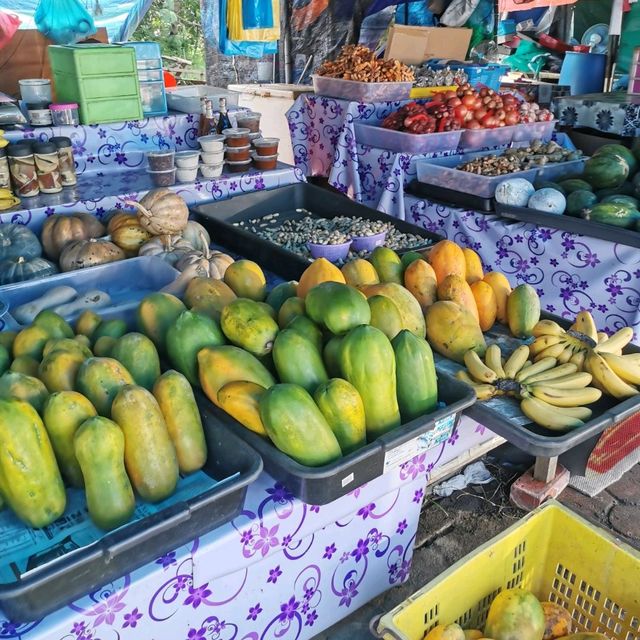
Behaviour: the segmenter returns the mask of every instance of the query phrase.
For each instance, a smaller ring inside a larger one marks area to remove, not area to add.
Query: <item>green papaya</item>
[[[305,299],[306,314],[315,322],[319,324],[335,335],[341,335],[360,325],[369,324],[371,317],[371,312],[366,299],[358,290],[348,285],[336,282],[323,282],[310,290]]]
[[[0,345],[0,375],[9,369],[11,362],[11,357],[8,350],[4,345]]]
[[[509,295],[507,302],[507,318],[509,327],[512,335],[518,338],[524,339],[532,336],[533,329],[540,319],[541,310],[539,297],[535,289],[527,284],[522,284],[515,288]]]
[[[401,263],[404,270],[413,262],[417,260],[424,259],[422,255],[416,251],[408,251],[401,256]]]
[[[93,346],[93,354],[98,357],[110,357],[112,349],[116,346],[117,339],[111,336],[102,336],[98,338]]]
[[[277,285],[271,290],[267,296],[266,301],[274,310],[277,314],[282,306],[282,305],[287,299],[296,296],[297,286],[297,281],[291,281],[287,282],[284,282]]]
[[[382,295],[376,295],[369,298],[368,301],[371,313],[371,326],[380,329],[391,341],[403,328],[403,320],[396,304],[392,299]]]
[[[78,351],[57,350],[52,352],[45,356],[39,366],[38,372],[38,376],[46,386],[49,392],[66,391],[72,391],[75,387],[75,382],[78,370],[82,364],[87,358]]]
[[[111,406],[116,395],[120,389],[126,385],[133,385],[134,381],[132,376],[122,364],[113,358],[103,357],[93,357],[84,361],[78,370],[76,378],[76,390],[89,399],[96,409],[99,415],[106,417],[111,417]]]
[[[274,341],[279,329],[278,325],[260,306],[258,302],[245,298],[237,298],[222,309],[220,324],[222,331],[228,340],[237,346],[242,348],[256,356],[262,356],[267,354],[272,350]]]
[[[168,293],[157,292],[149,295],[144,298],[138,306],[137,315],[137,322],[138,330],[149,337],[154,343],[159,352],[163,353],[165,346],[166,338],[166,334],[169,328],[180,314],[186,310],[184,303],[176,297]]]
[[[278,324],[281,329],[284,329],[296,316],[305,315],[305,300],[302,298],[294,296],[287,299],[282,304],[278,313]]]
[[[403,284],[403,276],[404,268],[401,260],[397,253],[388,247],[380,246],[375,248],[368,258],[368,260],[374,267],[380,279],[380,283],[395,283],[401,285]]]
[[[286,329],[279,333],[274,342],[273,353],[274,364],[279,378],[281,382],[298,384],[310,393],[314,392],[318,385],[328,380],[328,376],[320,353],[315,345],[303,335],[291,329]]]
[[[150,390],[161,373],[159,356],[156,347],[148,337],[141,333],[134,332],[128,333],[117,339],[110,352],[110,356],[124,365],[136,384]]]
[[[109,319],[101,322],[99,326],[94,331],[92,335],[92,341],[94,345],[101,337],[110,337],[116,339],[121,338],[127,331],[127,323],[121,319]]]
[[[25,355],[16,357],[12,362],[9,370],[15,372],[38,378],[39,374],[39,362],[35,358]]]
[[[287,325],[286,329],[294,331],[307,338],[311,342],[312,342],[319,352],[322,353],[323,343],[323,337],[322,332],[316,324],[307,316],[297,316]]]
[[[44,383],[39,378],[11,371],[7,371],[0,378],[0,398],[5,399],[9,399],[13,398],[21,400],[32,405],[37,412],[41,413],[45,402],[49,393]]]
[[[344,338],[343,336],[333,336],[326,344],[323,350],[323,359],[328,375],[333,378],[339,377],[342,375],[339,356],[340,349]]]
[[[52,310],[46,309],[39,312],[34,319],[33,324],[42,328],[45,329],[51,338],[73,338],[75,334],[71,325],[58,314]]]

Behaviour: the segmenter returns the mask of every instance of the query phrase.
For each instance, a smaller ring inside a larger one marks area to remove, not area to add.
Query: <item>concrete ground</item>
[[[530,463],[526,460],[517,465],[506,465],[500,462],[500,453],[485,458],[485,463],[496,479],[491,484],[467,488],[447,498],[426,495],[416,541],[411,576],[403,586],[391,589],[363,607],[341,622],[317,636],[315,640],[370,640],[369,623],[372,617],[388,612],[458,560],[517,521],[525,513],[509,504],[509,486]],[[589,498],[570,488],[562,493],[559,500],[584,517],[606,529],[640,551],[640,465],[637,465],[620,480],[594,498]]]

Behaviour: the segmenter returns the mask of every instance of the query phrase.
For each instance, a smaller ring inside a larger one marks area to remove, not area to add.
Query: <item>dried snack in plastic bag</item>
[[[39,31],[48,38],[58,44],[70,44],[86,38],[97,31],[93,19],[84,6],[77,0],[40,0],[34,16],[36,25]]]

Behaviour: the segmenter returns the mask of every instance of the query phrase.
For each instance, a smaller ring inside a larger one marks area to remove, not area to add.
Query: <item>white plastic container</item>
[[[192,183],[196,181],[198,170],[197,164],[195,167],[186,168],[182,167],[176,167],[176,178],[177,182],[184,183]]]
[[[204,85],[199,85],[195,86],[184,86],[171,88],[166,91],[168,109],[185,113],[200,113],[200,98],[205,97],[211,99],[214,106],[218,106],[220,98],[226,98],[227,102],[227,106],[237,106],[239,99],[239,93],[222,88]]]
[[[202,152],[201,157],[202,163],[208,165],[215,165],[223,163],[225,154],[224,150],[218,152],[210,153]]]
[[[222,163],[215,165],[211,165],[201,164],[199,168],[200,168],[200,172],[204,178],[210,179],[220,177],[222,174],[224,164]]]
[[[177,168],[186,169],[195,169],[197,170],[200,158],[200,152],[195,150],[193,151],[180,151],[175,153],[175,164]]]
[[[204,152],[209,153],[214,153],[224,151],[225,135],[213,134],[211,135],[203,136],[198,138],[199,143]]]

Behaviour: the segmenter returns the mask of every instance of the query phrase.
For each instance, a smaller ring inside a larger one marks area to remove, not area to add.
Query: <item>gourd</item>
[[[138,256],[153,256],[159,258],[173,266],[188,253],[194,250],[191,244],[178,235],[166,235],[159,235],[145,242],[140,248],[138,252]]]
[[[135,207],[138,213],[138,218],[142,226],[153,235],[174,234],[180,234],[187,227],[189,211],[184,199],[167,188],[160,188],[149,191],[139,202],[127,201],[127,205]]]
[[[98,219],[87,213],[74,213],[72,214],[54,214],[45,221],[41,233],[41,239],[45,255],[53,260],[58,259],[64,247],[73,241],[102,237],[105,233],[105,227]]]
[[[112,242],[130,255],[137,255],[141,247],[152,237],[150,233],[142,227],[137,219],[133,216],[133,220],[129,222],[121,222],[110,234]]]
[[[42,247],[36,235],[29,228],[21,224],[8,223],[0,225],[0,260],[16,259],[22,256],[25,260],[40,257],[42,253]]]
[[[107,228],[107,232],[110,236],[117,229],[132,223],[138,223],[137,214],[116,210],[108,217]]]
[[[21,305],[12,310],[12,314],[17,321],[22,324],[30,324],[41,310],[62,305],[74,299],[78,294],[77,290],[72,287],[66,286],[59,286],[49,290],[43,295],[27,303]]]
[[[224,276],[228,267],[234,263],[234,259],[228,255],[218,251],[211,251],[207,243],[204,235],[201,235],[200,242],[201,250],[193,249],[180,258],[175,267],[180,271],[187,269],[191,265],[195,264],[202,268],[206,269],[208,277],[221,280]]]
[[[202,251],[206,248],[208,249],[211,242],[210,236],[207,230],[200,223],[193,221],[189,221],[182,232],[183,238],[191,244],[196,251]]]
[[[65,272],[104,264],[125,259],[126,255],[122,250],[113,243],[107,240],[90,239],[74,241],[65,246],[60,256],[59,262],[61,270]]]
[[[41,257],[27,258],[21,256],[17,258],[7,259],[0,261],[0,285],[3,285],[51,276],[59,271],[53,263]]]
[[[98,309],[111,305],[111,299],[108,293],[98,290],[91,290],[74,300],[68,303],[60,305],[53,309],[61,316],[69,316],[87,309]]]

